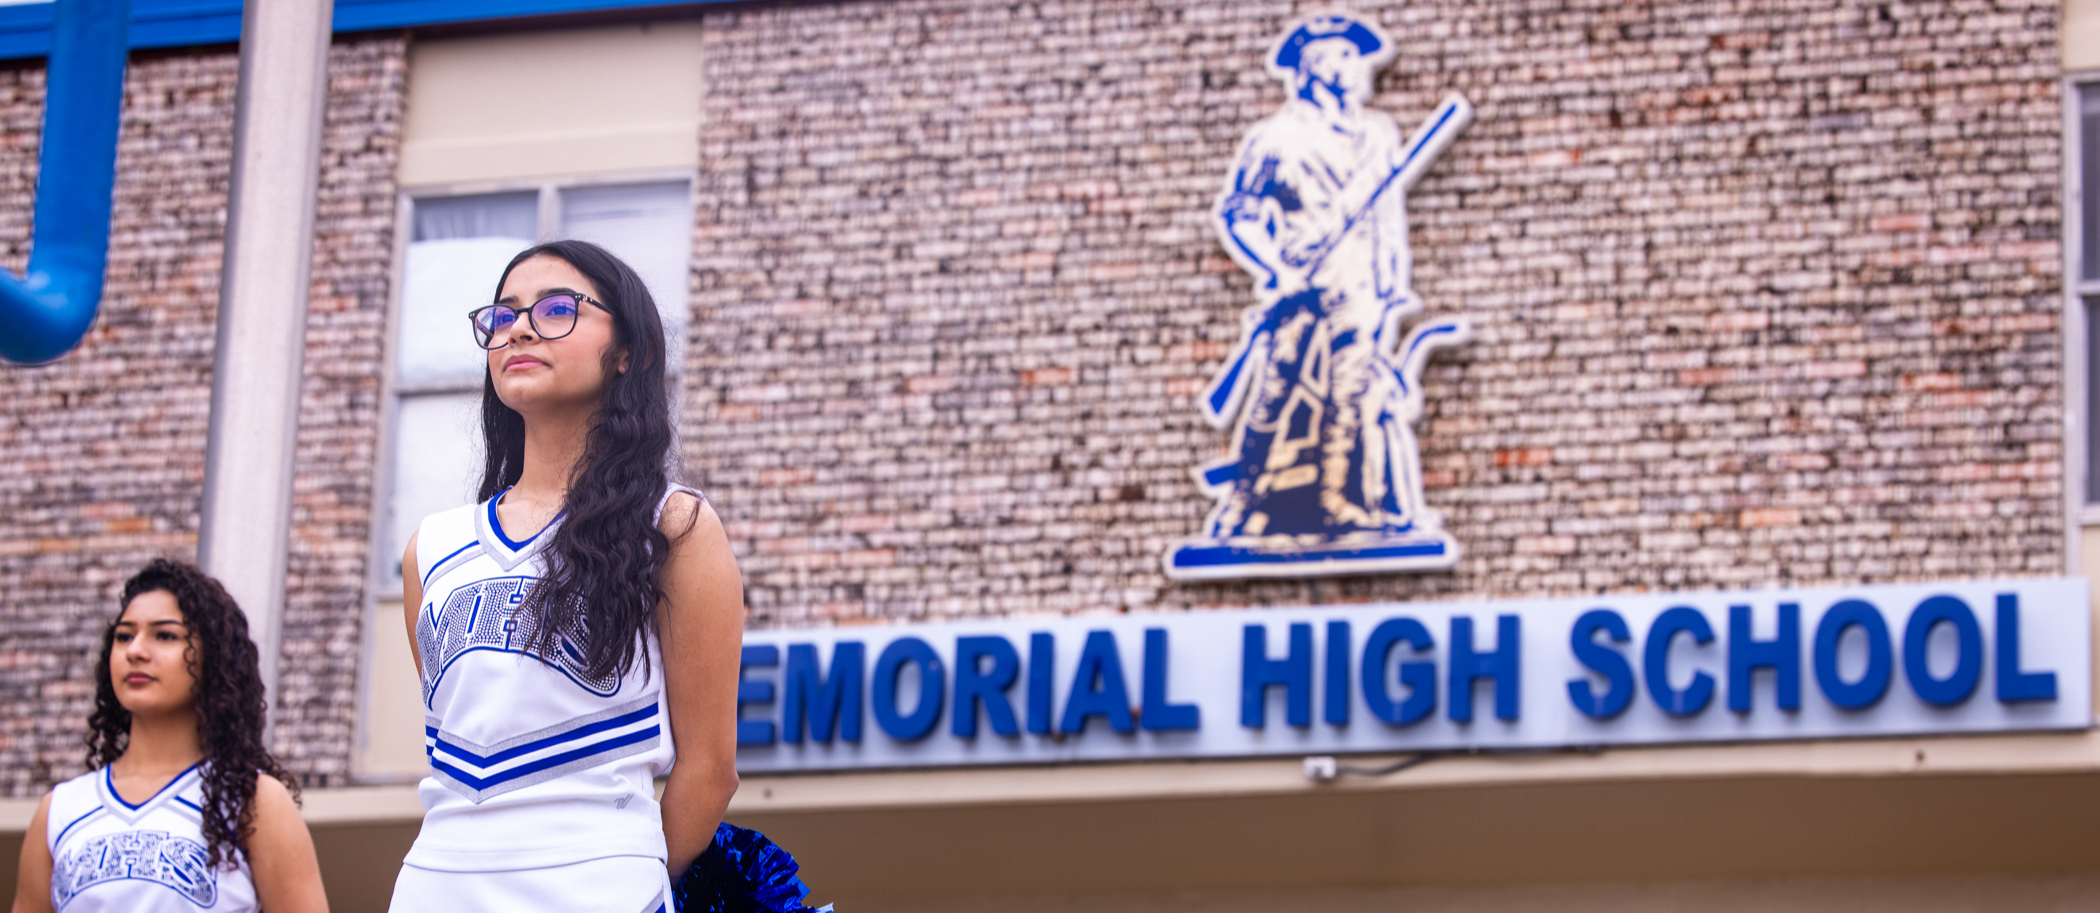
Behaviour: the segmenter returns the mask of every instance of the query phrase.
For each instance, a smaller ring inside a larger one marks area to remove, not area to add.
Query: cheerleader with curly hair
[[[118,615],[103,633],[95,668],[96,700],[89,722],[87,774],[58,785],[39,803],[22,848],[14,912],[245,913],[263,908],[275,913],[325,913],[327,906],[311,836],[299,814],[296,783],[263,746],[264,690],[245,615],[217,581],[185,562],[157,559],[125,583]]]

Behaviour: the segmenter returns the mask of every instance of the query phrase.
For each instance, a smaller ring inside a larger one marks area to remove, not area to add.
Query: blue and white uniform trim
[[[105,814],[106,810],[98,805],[64,825],[59,829],[55,837],[49,838],[52,845],[61,844],[72,831],[76,827],[91,820],[98,816]]]
[[[421,585],[427,589],[431,580],[443,572],[472,560],[480,555],[480,541],[469,542],[443,557],[430,568],[424,570]]]
[[[565,511],[558,514],[541,529],[521,542],[511,540],[503,531],[496,507],[507,488],[475,511],[476,534],[483,552],[505,571],[513,570],[543,549],[552,537],[546,534],[565,518]]]
[[[487,746],[442,731],[436,717],[426,717],[426,747],[434,777],[477,804],[490,797],[557,778],[565,774],[655,750],[661,743],[663,729],[659,699],[655,695]]]
[[[252,913],[256,908],[254,889],[244,856],[237,849],[226,865],[212,867],[202,827],[202,764],[185,769],[152,795],[134,804],[117,791],[109,768],[100,769],[57,785],[51,793],[46,833],[52,861],[50,907],[62,913]]]

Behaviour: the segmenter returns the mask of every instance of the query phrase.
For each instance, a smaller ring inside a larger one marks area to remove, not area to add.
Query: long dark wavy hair
[[[614,339],[603,358],[610,383],[587,436],[585,451],[572,474],[560,522],[547,549],[547,570],[521,608],[538,619],[525,649],[550,657],[564,640],[577,645],[589,679],[622,674],[635,663],[643,639],[652,636],[663,566],[668,559],[669,539],[655,524],[654,509],[668,486],[673,435],[666,382],[666,344],[661,318],[647,286],[631,267],[598,245],[575,239],[540,244],[516,255],[497,280],[497,297],[515,266],[538,255],[559,258],[588,278],[614,322]],[[524,418],[499,400],[491,378],[485,371],[481,413],[485,460],[478,500],[486,502],[519,481],[525,452]],[[627,360],[624,374],[616,370],[623,353]]]
[[[212,867],[230,864],[253,830],[253,805],[259,771],[283,782],[297,802],[300,787],[264,746],[265,694],[258,663],[258,650],[250,636],[246,616],[220,583],[191,564],[166,558],[154,560],[125,583],[117,615],[104,630],[95,667],[96,699],[89,721],[86,761],[91,770],[107,766],[119,758],[128,746],[131,715],[118,700],[111,679],[110,664],[115,630],[125,608],[141,594],[162,590],[175,598],[193,643],[185,656],[195,681],[194,702],[200,741],[209,764],[202,768],[202,829]]]

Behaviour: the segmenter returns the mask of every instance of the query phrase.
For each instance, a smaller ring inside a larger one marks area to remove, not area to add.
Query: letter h
[[[1473,649],[1473,619],[1459,615],[1451,619],[1451,648],[1449,678],[1450,701],[1448,715],[1454,721],[1469,722],[1472,718],[1473,685],[1475,680],[1484,677],[1493,679],[1496,717],[1506,721],[1517,720],[1519,713],[1520,668],[1520,632],[1518,616],[1498,615],[1497,647],[1491,652],[1481,653]]]
[[[1728,705],[1731,711],[1746,713],[1752,709],[1753,673],[1758,667],[1774,670],[1776,706],[1787,711],[1800,709],[1801,657],[1799,606],[1795,603],[1781,603],[1778,607],[1778,630],[1775,640],[1754,641],[1751,630],[1751,606],[1731,605],[1727,646],[1728,668]]]
[[[1265,724],[1265,704],[1267,688],[1280,684],[1286,688],[1287,720],[1292,727],[1308,727],[1311,721],[1312,661],[1312,626],[1308,623],[1290,624],[1288,653],[1283,660],[1268,659],[1266,644],[1266,625],[1257,623],[1244,626],[1243,635],[1243,671],[1241,725],[1251,728],[1262,728]]]

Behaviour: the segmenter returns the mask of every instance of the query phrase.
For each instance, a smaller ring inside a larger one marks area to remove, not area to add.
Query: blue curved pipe
[[[0,359],[21,364],[42,364],[63,356],[83,339],[97,312],[106,267],[118,133],[128,46],[131,0],[56,0],[45,104],[31,253],[26,274],[21,280],[0,269]]]

